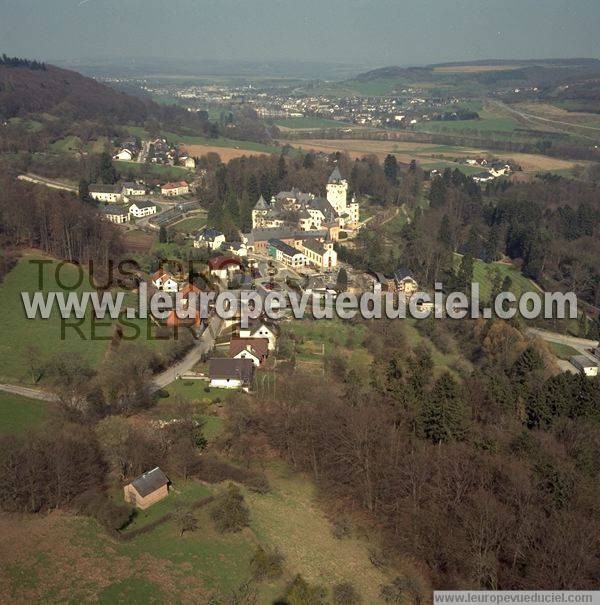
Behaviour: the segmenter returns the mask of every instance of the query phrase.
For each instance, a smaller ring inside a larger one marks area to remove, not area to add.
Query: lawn
[[[202,213],[201,215],[190,217],[176,223],[169,225],[169,229],[178,232],[185,233],[189,233],[194,232],[199,230],[206,225],[207,215]]]
[[[529,279],[513,266],[507,263],[496,262],[488,263],[476,258],[474,265],[473,279],[480,284],[480,300],[488,302],[491,294],[494,271],[498,271],[504,280],[507,275],[511,280],[511,290],[518,299],[524,292],[536,292],[540,293],[540,289]],[[454,257],[455,267],[459,266],[461,255],[455,253]]]
[[[0,285],[0,306],[5,310],[0,317],[0,329],[5,336],[0,342],[0,358],[3,362],[0,372],[0,380],[27,383],[31,384],[30,360],[32,351],[41,362],[47,361],[55,355],[67,352],[77,353],[94,367],[98,365],[108,346],[107,340],[98,340],[98,338],[109,338],[113,335],[111,327],[93,327],[91,313],[87,313],[84,322],[80,327],[83,337],[73,328],[66,327],[61,331],[62,320],[57,309],[53,308],[49,319],[27,319],[21,299],[21,292],[28,292],[32,295],[38,288],[38,266],[31,261],[41,260],[42,256],[24,256]],[[43,292],[57,291],[61,290],[56,281],[55,270],[58,264],[53,261],[42,268]],[[60,271],[60,277],[65,284],[73,284],[77,281],[78,271],[73,265],[64,265]],[[86,279],[75,291],[80,294],[91,289]],[[66,320],[66,323],[75,323],[76,320]],[[91,339],[94,332],[97,340]]]
[[[568,345],[561,343],[550,341],[548,341],[548,344],[555,355],[560,359],[566,360],[570,360],[571,357],[576,356],[581,354],[578,350]]]
[[[372,358],[369,352],[362,345],[366,326],[353,324],[334,317],[331,321],[327,319],[315,320],[308,319],[300,320],[293,320],[284,324],[286,330],[295,335],[296,339],[296,361],[311,364],[323,364],[325,360],[340,355],[353,364],[352,365],[363,377],[367,378]]]
[[[523,127],[516,119],[488,110],[479,110],[480,119],[470,120],[442,121],[434,121],[422,122],[416,126],[417,130],[425,132],[446,133],[458,134],[462,133],[469,134],[475,134],[478,132],[484,132],[505,133],[512,134],[518,129]]]
[[[146,510],[142,510],[136,509],[134,518],[124,531],[125,532],[143,527],[155,521],[169,512],[171,512],[178,506],[188,506],[199,500],[208,496],[212,495],[213,491],[203,484],[197,481],[192,480],[184,481],[173,481],[168,497],[154,504]],[[115,495],[118,502],[122,501],[123,495],[121,489]]]
[[[0,342],[0,358],[3,362],[0,372],[0,381],[12,383],[32,384],[31,356],[39,368],[57,355],[68,353],[77,354],[96,369],[106,352],[114,331],[113,321],[108,318],[93,320],[91,304],[80,326],[74,316],[64,321],[54,304],[48,320],[38,316],[34,319],[28,319],[21,299],[21,291],[33,295],[38,289],[38,265],[36,261],[43,260],[50,261],[40,270],[43,281],[42,293],[63,291],[56,281],[57,262],[41,255],[24,255],[0,285],[0,303],[5,311],[0,318],[0,324],[4,337]],[[168,341],[155,339],[153,330],[148,334],[145,320],[133,319],[128,321],[141,327],[138,341],[159,350],[167,345]],[[58,277],[66,287],[77,283],[79,273],[76,267],[70,264],[63,264]],[[79,294],[92,290],[87,273],[83,273],[83,283],[73,291]],[[134,334],[133,329],[125,326],[124,330],[129,337]]]
[[[169,521],[127,542],[120,542],[110,537],[95,521],[58,512],[20,517],[17,524],[8,516],[0,517],[0,530],[4,538],[0,546],[0,598],[5,602],[58,602],[140,603],[183,602],[208,603],[211,597],[219,597],[218,603],[250,577],[249,561],[258,543],[278,549],[284,557],[284,576],[277,581],[259,583],[259,603],[272,603],[283,591],[283,587],[295,574],[300,573],[311,582],[321,584],[328,589],[337,582],[350,580],[361,593],[365,603],[377,603],[380,585],[390,581],[388,574],[374,567],[369,560],[369,543],[354,534],[339,540],[333,536],[331,524],[318,502],[315,486],[307,479],[291,473],[282,463],[270,464],[267,473],[272,489],[267,495],[242,490],[250,510],[250,527],[236,534],[218,534],[209,515],[210,506],[194,511],[199,529],[181,536],[175,521]],[[174,491],[164,500],[139,514],[130,528],[141,527],[168,512],[178,503],[189,504],[219,490],[220,486],[205,486],[193,480],[182,484],[175,482]]]
[[[51,403],[31,399],[5,392],[0,392],[0,434],[8,434],[12,435],[22,433],[39,425],[48,415],[52,408]]]

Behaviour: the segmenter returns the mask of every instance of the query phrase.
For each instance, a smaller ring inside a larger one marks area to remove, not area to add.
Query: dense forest
[[[433,587],[495,589],[588,588],[600,582],[600,481],[600,380],[555,373],[552,359],[542,343],[529,341],[520,331],[506,322],[436,322],[437,336],[452,340],[464,353],[474,369],[460,368],[461,375],[436,371],[428,347],[410,348],[401,322],[370,321],[363,344],[375,356],[368,381],[340,358],[330,360],[327,380],[299,372],[281,375],[276,397],[266,394],[230,409],[228,425],[230,454],[240,460],[258,459],[268,446],[274,447],[293,468],[312,474],[340,527],[354,519],[370,519],[381,532],[383,547],[377,558],[383,564],[407,556],[426,566]],[[403,583],[404,593],[419,602],[425,592],[418,576],[408,576]],[[295,336],[283,333],[280,345]]]

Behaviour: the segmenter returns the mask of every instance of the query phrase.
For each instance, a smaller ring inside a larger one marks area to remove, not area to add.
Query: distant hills
[[[513,89],[537,89],[536,96],[558,102],[567,109],[600,112],[600,60],[591,58],[575,58],[570,59],[518,60],[483,60],[467,62],[455,62],[435,64],[422,67],[410,67],[390,66],[364,72],[342,83],[345,88],[364,94],[398,93],[406,87],[420,88],[442,96],[484,96],[490,93],[509,92]]]
[[[79,119],[100,118],[122,122],[133,119],[137,122],[148,114],[149,104],[141,100],[118,91],[73,71],[63,69],[47,64],[44,69],[33,69],[25,65],[11,66],[0,64],[0,116],[7,118],[25,115],[31,113],[46,113]]]

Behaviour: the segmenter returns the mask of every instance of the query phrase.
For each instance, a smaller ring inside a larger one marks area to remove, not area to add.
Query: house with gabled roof
[[[198,235],[193,244],[195,248],[206,248],[214,251],[219,250],[226,240],[225,235],[216,229],[212,228],[206,228],[198,233]]]
[[[129,213],[133,216],[137,218],[141,218],[155,214],[157,211],[157,207],[155,203],[151,201],[147,200],[137,200],[130,205],[129,209]]]
[[[173,293],[179,291],[179,283],[172,274],[168,272],[161,268],[151,275],[151,280],[153,284],[157,289],[165,292],[169,292]]]
[[[267,357],[269,352],[269,340],[266,338],[232,338],[230,342],[230,348],[229,353],[231,358],[238,359],[250,359],[256,367],[259,367]]]
[[[141,475],[128,484],[124,486],[124,497],[125,501],[143,510],[157,502],[168,496],[168,492],[169,480],[159,467],[155,468]]]
[[[210,381],[209,386],[217,388],[240,389],[247,391],[251,386],[254,375],[255,366],[251,359],[246,359],[213,358],[209,360],[209,370],[208,372]]]
[[[239,337],[244,339],[249,338],[264,339],[268,339],[268,350],[271,351],[275,350],[277,336],[276,329],[273,325],[260,319],[250,319],[246,327],[241,326],[239,330]]]

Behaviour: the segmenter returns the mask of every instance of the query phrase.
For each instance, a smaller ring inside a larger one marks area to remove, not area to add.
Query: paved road
[[[51,402],[53,401],[57,401],[57,397],[53,394],[38,389],[6,384],[0,384],[0,391],[2,391],[18,395],[32,399],[34,399]]]
[[[571,128],[582,129],[597,132],[600,136],[600,128],[596,127],[569,122],[544,117],[522,111],[503,103],[496,102],[497,105],[515,115],[531,122],[539,121],[547,123],[553,126],[556,130],[570,134],[573,132],[560,127],[561,126],[567,126]],[[597,141],[599,137],[592,137],[579,133],[579,136],[586,138],[592,141]]]
[[[17,179],[25,181],[30,182],[47,186],[47,187],[62,190],[69,191],[74,193],[78,193],[78,189],[75,187],[50,179],[29,173],[17,176]]]
[[[210,320],[208,326],[200,337],[199,341],[183,360],[172,366],[154,378],[153,385],[155,391],[163,388],[175,380],[182,374],[192,369],[201,359],[203,355],[210,352],[214,346],[216,340],[223,326],[223,320],[215,315]]]

